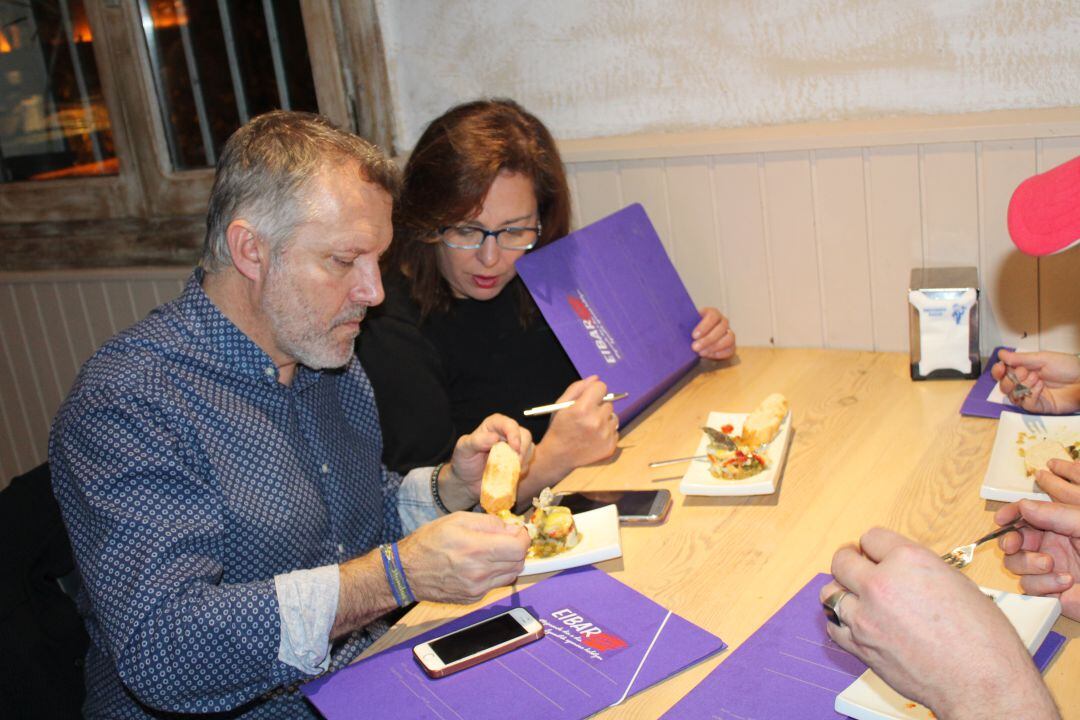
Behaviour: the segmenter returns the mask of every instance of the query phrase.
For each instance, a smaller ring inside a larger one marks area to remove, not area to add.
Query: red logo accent
[[[627,643],[621,638],[615,635],[608,633],[601,633],[582,638],[582,643],[587,646],[597,650],[602,653],[627,647]]]
[[[583,321],[592,321],[592,315],[590,311],[579,298],[572,296],[567,296],[567,300],[576,315]]]

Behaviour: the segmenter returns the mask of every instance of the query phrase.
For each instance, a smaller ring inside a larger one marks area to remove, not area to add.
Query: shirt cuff
[[[311,676],[327,671],[330,660],[330,634],[336,617],[340,583],[339,568],[337,564],[276,575],[274,579],[279,608],[280,628],[279,660]]]
[[[431,490],[431,475],[434,467],[414,468],[403,478],[398,493],[398,511],[405,535],[412,533],[424,524],[444,515],[442,511],[436,506]]]

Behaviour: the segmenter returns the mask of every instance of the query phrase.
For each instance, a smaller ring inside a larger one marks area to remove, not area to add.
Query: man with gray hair
[[[229,717],[314,717],[295,687],[310,676],[347,664],[387,628],[383,615],[416,599],[472,603],[520,573],[529,541],[526,532],[489,515],[461,512],[476,503],[487,453],[497,440],[507,440],[527,465],[533,449],[530,435],[507,417],[493,416],[458,441],[451,463],[398,476],[381,466],[381,439],[372,390],[351,349],[367,309],[384,298],[377,261],[392,240],[391,210],[398,170],[375,147],[311,114],[276,111],[254,119],[231,136],[222,154],[210,200],[204,257],[180,296],[108,342],[83,367],[53,426],[49,449],[53,480],[84,583],[78,600],[92,641],[87,658],[86,717],[139,718],[227,712]]]

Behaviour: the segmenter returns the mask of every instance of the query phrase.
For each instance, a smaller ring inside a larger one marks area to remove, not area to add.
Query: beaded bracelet
[[[438,487],[439,476],[442,469],[446,463],[439,463],[434,469],[432,473],[430,483],[431,493],[435,504],[443,513],[450,514],[452,511],[446,506],[441,498]]]
[[[397,544],[397,543],[384,544],[379,547],[388,584],[398,606],[403,607],[417,601],[408,584],[401,564]]]

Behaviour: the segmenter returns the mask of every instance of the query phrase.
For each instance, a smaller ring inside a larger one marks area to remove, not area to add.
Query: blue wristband
[[[415,595],[412,592],[407,580],[403,566],[401,563],[398,546],[397,542],[392,543],[393,554],[397,569],[400,575],[400,579],[404,589],[405,597],[408,603],[412,603],[416,601]]]
[[[402,607],[407,604],[404,594],[404,588],[396,576],[396,568],[394,565],[394,552],[390,545],[384,544],[379,547],[379,551],[381,556],[387,581],[397,606]]]

